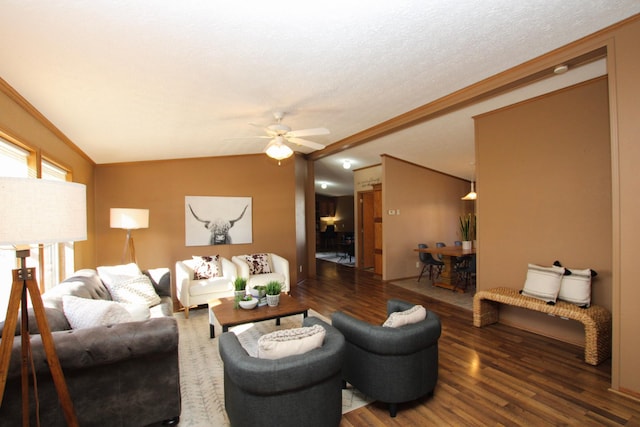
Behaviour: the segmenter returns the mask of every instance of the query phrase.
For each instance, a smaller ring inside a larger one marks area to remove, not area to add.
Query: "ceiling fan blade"
[[[325,146],[321,144],[311,141],[295,137],[288,137],[287,139],[289,142],[296,143],[296,144],[306,146],[315,150],[320,150],[325,148]]]
[[[239,140],[258,139],[270,139],[273,137],[267,136],[249,136],[247,137],[237,137],[227,138],[223,139],[226,141],[235,140]]]
[[[286,134],[286,136],[297,137],[314,136],[319,135],[325,135],[330,133],[329,129],[323,128],[309,128],[311,129],[307,129],[290,131]]]

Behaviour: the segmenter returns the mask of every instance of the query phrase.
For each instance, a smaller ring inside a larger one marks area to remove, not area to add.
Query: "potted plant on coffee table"
[[[246,293],[246,289],[247,279],[242,277],[237,277],[234,281],[235,296],[243,297]]]
[[[267,304],[272,307],[278,305],[279,303],[280,294],[282,286],[281,286],[280,282],[276,281],[272,281],[266,284],[266,288]]]

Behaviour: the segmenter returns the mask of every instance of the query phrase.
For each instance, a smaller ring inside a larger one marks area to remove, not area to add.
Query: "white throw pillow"
[[[155,290],[151,281],[147,276],[141,274],[127,279],[105,284],[109,291],[113,300],[118,302],[130,304],[145,304],[148,308],[158,304],[162,301]]]
[[[562,276],[561,284],[558,296],[558,299],[578,305],[587,307],[590,305],[591,297],[591,285],[592,271],[589,269],[567,269],[571,274]]]
[[[259,338],[258,345],[257,357],[264,359],[277,359],[289,356],[302,354],[322,346],[327,331],[321,325],[314,325],[310,327],[306,327],[280,330],[266,334]]]
[[[133,321],[130,313],[121,305],[112,301],[87,299],[68,295],[63,296],[63,311],[71,327],[75,329],[89,328]]]
[[[426,318],[426,309],[421,305],[415,305],[409,309],[404,311],[395,312],[391,313],[382,326],[387,327],[392,327],[397,328],[409,324],[420,322]]]
[[[97,271],[100,278],[106,286],[118,282],[132,278],[143,274],[139,268],[135,263],[130,263],[125,265],[105,266],[97,267]]]
[[[525,283],[521,294],[532,297],[548,302],[547,303],[555,304],[560,290],[561,281],[565,271],[564,267],[559,267],[555,266],[545,267],[533,264],[528,264],[528,269]]]

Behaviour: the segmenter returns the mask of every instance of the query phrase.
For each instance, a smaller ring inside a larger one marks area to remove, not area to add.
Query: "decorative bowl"
[[[252,309],[256,307],[258,303],[258,299],[254,298],[250,299],[252,300],[246,301],[243,300],[239,301],[239,303],[240,307],[244,309]]]
[[[249,293],[255,298],[261,298],[265,296],[266,294],[266,290],[264,289],[249,288]]]

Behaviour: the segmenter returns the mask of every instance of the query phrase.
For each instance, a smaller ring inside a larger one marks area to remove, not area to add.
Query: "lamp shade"
[[[293,150],[287,145],[282,141],[285,139],[279,136],[270,141],[265,150],[265,151],[268,156],[277,160],[281,160],[289,157],[293,154]]]
[[[85,185],[77,183],[29,178],[0,177],[0,245],[21,245],[54,243],[87,240],[86,192]]]
[[[144,228],[149,228],[149,209],[110,208],[110,228],[119,228],[128,230]]]
[[[471,190],[468,194],[461,198],[461,200],[476,200],[477,198],[477,194],[475,191],[474,185],[474,181],[471,181]]]

